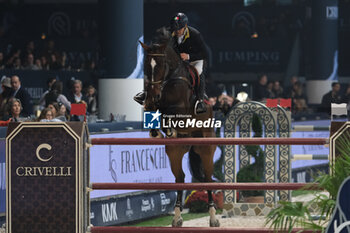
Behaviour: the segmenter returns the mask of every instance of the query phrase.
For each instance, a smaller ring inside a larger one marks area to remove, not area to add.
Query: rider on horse
[[[188,26],[188,20],[187,16],[183,13],[177,13],[171,20],[172,41],[172,45],[175,51],[178,53],[182,60],[186,61],[190,64],[195,67],[200,79],[196,87],[196,93],[197,101],[195,105],[195,113],[198,114],[206,112],[206,107],[203,101],[204,97],[205,87],[205,79],[203,71],[207,63],[207,52],[204,41],[199,31],[192,27]],[[134,98],[135,101],[141,104],[143,104],[146,96],[145,92],[139,92]]]

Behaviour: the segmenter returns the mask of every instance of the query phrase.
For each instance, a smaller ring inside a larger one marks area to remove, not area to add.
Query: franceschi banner
[[[90,147],[90,179],[92,183],[105,182],[109,182],[114,183],[118,182],[143,183],[149,183],[153,182],[158,183],[162,183],[167,182],[174,183],[175,179],[171,171],[169,160],[165,152],[165,145],[102,145]],[[134,132],[114,133],[91,135],[91,138],[149,138],[149,134],[148,130],[143,132]],[[124,193],[133,192],[129,190],[96,190],[91,192],[90,196],[92,199],[116,195]],[[182,166],[185,174],[185,182],[191,182],[192,176],[189,169],[188,154],[185,154],[182,162]],[[221,153],[220,149],[217,149],[214,156],[214,161],[220,158]]]

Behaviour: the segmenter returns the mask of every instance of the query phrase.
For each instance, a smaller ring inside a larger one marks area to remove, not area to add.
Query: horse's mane
[[[166,44],[170,42],[171,40],[171,33],[166,27],[162,27],[158,29],[157,29],[153,40],[153,44]]]

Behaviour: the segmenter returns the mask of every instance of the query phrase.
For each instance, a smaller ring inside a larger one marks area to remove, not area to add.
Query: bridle
[[[149,84],[152,85],[161,84],[164,80],[164,78],[168,75],[169,71],[169,66],[166,61],[165,63],[164,61],[165,70],[165,74],[162,80],[156,81],[150,81]],[[161,58],[166,59],[166,54],[164,53],[150,53],[152,54],[147,54],[147,56],[154,57],[163,57]]]

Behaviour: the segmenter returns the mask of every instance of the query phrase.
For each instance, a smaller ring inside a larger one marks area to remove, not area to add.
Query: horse
[[[184,62],[171,46],[171,33],[164,27],[157,30],[156,36],[153,43],[149,46],[140,42],[145,52],[144,68],[146,97],[144,108],[148,111],[155,111],[159,109],[163,116],[172,116],[176,115],[187,116],[194,116],[195,120],[203,120],[213,119],[213,111],[210,105],[206,103],[207,112],[199,115],[194,115],[194,109],[195,99],[193,94],[194,89],[189,69],[189,65]],[[213,182],[212,178],[213,170],[213,159],[216,145],[166,145],[165,148],[176,183],[184,183],[185,175],[182,168],[182,159],[185,153],[189,152],[190,165],[192,176],[197,180],[201,182]],[[215,137],[214,128],[200,128],[196,127],[182,128],[177,126],[173,126],[165,129],[163,124],[162,130],[167,137]],[[181,216],[182,206],[182,198],[183,192],[178,189],[176,202],[174,211],[175,213],[172,223],[173,228],[182,226],[183,220]],[[210,227],[217,227],[221,225],[215,215],[216,211],[212,195],[212,191],[208,189],[208,202],[210,218]],[[153,137],[162,137],[163,134],[157,130],[151,130],[150,135]]]

